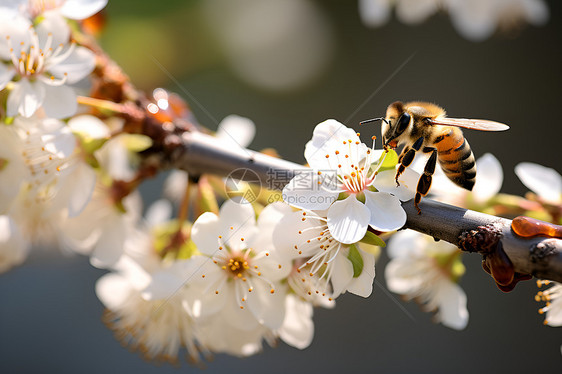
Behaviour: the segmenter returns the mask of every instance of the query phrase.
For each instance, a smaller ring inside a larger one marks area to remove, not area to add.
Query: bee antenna
[[[359,125],[363,125],[369,123],[381,120],[388,124],[388,121],[383,117],[380,117],[376,118],[370,119],[363,121],[362,120],[359,124]]]

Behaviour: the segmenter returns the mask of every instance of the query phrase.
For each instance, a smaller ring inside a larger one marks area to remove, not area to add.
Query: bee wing
[[[487,120],[457,118],[443,117],[439,118],[431,119],[430,122],[435,125],[453,126],[484,131],[504,131],[509,129],[509,126],[498,122]]]

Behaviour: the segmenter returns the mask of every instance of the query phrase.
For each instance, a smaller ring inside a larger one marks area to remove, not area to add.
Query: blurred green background
[[[356,1],[254,0],[165,1],[111,0],[106,10],[107,26],[100,40],[108,53],[121,64],[137,86],[149,92],[158,86],[177,92],[187,100],[200,123],[212,129],[229,113],[250,117],[258,127],[252,149],[274,147],[288,160],[304,163],[303,148],[317,123],[332,117],[354,128],[361,120],[383,115],[388,104],[396,100],[429,100],[446,108],[450,116],[491,119],[509,124],[512,128],[506,133],[465,132],[477,157],[491,151],[502,163],[505,177],[502,192],[523,194],[526,190],[513,173],[514,166],[522,160],[539,163],[562,171],[560,164],[562,61],[562,3],[549,0],[550,20],[544,27],[528,27],[497,34],[479,44],[463,39],[454,29],[447,14],[441,12],[419,26],[404,25],[393,17],[385,27],[368,28],[360,21]],[[470,321],[466,331],[458,332],[431,323],[431,316],[421,312],[414,303],[402,303],[398,297],[390,298],[383,290],[385,257],[381,258],[373,295],[366,300],[352,295],[340,297],[335,310],[315,310],[315,340],[303,353],[284,344],[247,359],[218,355],[205,372],[330,373],[350,372],[413,373],[533,372],[560,373],[562,366],[562,329],[543,326],[534,297],[537,289],[533,281],[521,284],[509,295],[497,290],[490,277],[481,270],[479,255],[466,256],[467,273],[460,283],[467,292]],[[35,255],[23,266],[3,275],[0,284],[0,371],[10,373],[192,372],[199,370],[184,364],[181,369],[147,363],[121,346],[101,322],[102,306],[94,294],[94,283],[104,272],[89,266],[86,258]],[[159,198],[161,178],[142,186],[147,199]],[[360,129],[366,139],[380,131],[377,125]],[[413,320],[395,304],[401,302]]]

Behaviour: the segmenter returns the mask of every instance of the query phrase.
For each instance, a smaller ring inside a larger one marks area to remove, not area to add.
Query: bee
[[[417,152],[431,153],[418,182],[414,203],[419,215],[421,212],[419,205],[422,196],[426,196],[430,188],[437,161],[447,177],[457,185],[471,191],[475,183],[476,173],[475,157],[468,143],[459,127],[485,131],[503,131],[510,128],[506,125],[495,121],[446,117],[445,109],[434,104],[425,102],[412,102],[404,103],[397,101],[388,106],[385,118],[378,118],[361,122],[362,124],[378,120],[383,120],[381,128],[383,147],[394,149],[400,146],[405,145],[398,159],[399,165],[395,179],[398,186],[398,178],[412,162]]]

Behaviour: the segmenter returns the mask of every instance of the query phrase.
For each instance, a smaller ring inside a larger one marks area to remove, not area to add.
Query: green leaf
[[[356,278],[360,276],[362,272],[364,265],[363,260],[359,252],[359,251],[353,243],[350,247],[349,253],[347,258],[351,261],[353,268],[353,277]]]
[[[394,150],[390,149],[387,153],[383,153],[379,162],[380,163],[382,159],[382,164],[378,170],[380,172],[387,170],[393,170],[397,164],[398,162],[398,156],[396,152]]]
[[[152,139],[147,136],[139,134],[123,134],[123,141],[126,149],[132,152],[137,152],[135,153],[141,152],[149,148],[152,144]]]
[[[368,244],[377,246],[381,247],[385,247],[387,245],[386,244],[380,237],[373,233],[369,231],[367,231],[365,236],[361,239],[361,242]]]

